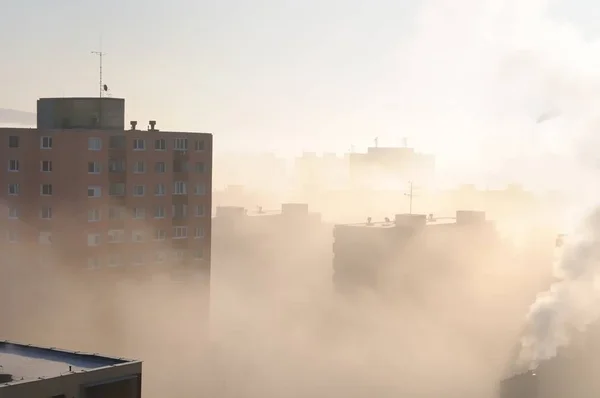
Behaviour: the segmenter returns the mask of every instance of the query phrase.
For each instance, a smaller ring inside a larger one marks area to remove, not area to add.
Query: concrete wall
[[[0,398],[47,398],[63,394],[68,398],[92,398],[85,394],[84,386],[92,384],[101,383],[120,380],[127,377],[139,377],[138,386],[128,397],[110,397],[113,398],[141,398],[141,386],[142,362],[132,362],[80,373],[73,373],[57,377],[13,384],[8,386],[0,386]]]

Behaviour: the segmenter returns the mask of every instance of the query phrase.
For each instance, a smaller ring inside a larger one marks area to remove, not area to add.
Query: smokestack
[[[155,131],[156,121],[152,120],[149,121],[149,127],[150,125],[149,130],[151,131]]]
[[[138,121],[130,121],[131,129],[133,131],[135,131],[136,130],[137,122]]]

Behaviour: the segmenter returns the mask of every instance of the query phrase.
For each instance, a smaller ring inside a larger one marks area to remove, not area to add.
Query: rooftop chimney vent
[[[138,121],[132,121],[130,122],[131,128],[131,130],[136,130],[137,122]]]
[[[149,123],[149,130],[151,131],[155,131],[156,121],[152,120],[150,120]]]

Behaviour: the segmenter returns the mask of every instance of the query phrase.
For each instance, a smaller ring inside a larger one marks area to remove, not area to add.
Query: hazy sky
[[[143,127],[148,119],[156,119],[159,128],[214,132],[222,147],[262,147],[292,151],[332,149],[343,152],[353,144],[360,148],[371,144],[375,136],[380,136],[380,144],[401,142],[402,137],[411,133],[399,131],[402,88],[398,83],[399,67],[406,61],[399,48],[411,38],[421,2],[417,0],[195,0],[77,0],[3,0],[0,15],[0,85],[0,107],[33,111],[37,97],[54,96],[94,96],[98,90],[98,59],[89,52],[100,48],[100,36],[105,53],[104,80],[114,96],[127,98],[127,120],[137,119]],[[556,17],[571,21],[588,35],[597,36],[600,7],[593,0],[571,0],[552,7],[550,11]]]

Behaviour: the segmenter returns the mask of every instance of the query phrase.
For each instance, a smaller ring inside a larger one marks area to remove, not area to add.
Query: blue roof
[[[21,344],[7,341],[0,341],[0,373],[10,374],[15,382],[41,378],[57,377],[72,372],[78,372],[87,371],[104,367],[128,363],[136,361],[120,358],[114,358],[87,353],[73,352],[51,348],[47,348]]]

